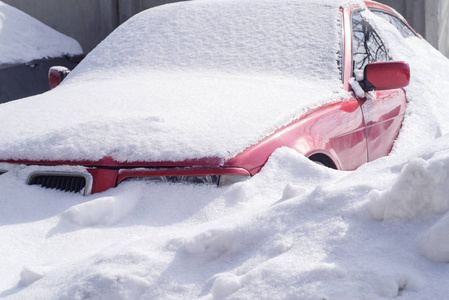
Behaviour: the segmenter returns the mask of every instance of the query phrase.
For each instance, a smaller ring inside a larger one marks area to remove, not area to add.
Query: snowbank
[[[400,174],[392,185],[388,190],[381,192],[374,191],[370,194],[371,204],[370,208],[374,218],[378,220],[392,219],[396,218],[411,219],[421,215],[432,213],[443,213],[449,210],[449,199],[447,196],[449,193],[449,178],[448,174],[449,164],[449,155],[444,161],[440,158],[428,161],[421,159],[415,159],[406,164]]]
[[[13,7],[0,1],[0,65],[24,63],[37,59],[56,57],[67,55],[78,55],[83,54],[82,48],[77,41],[56,31],[28,15]]]
[[[1,204],[8,209],[8,217],[1,217],[0,234],[7,243],[2,245],[2,255],[7,258],[0,281],[5,299],[136,299],[344,299],[353,298],[386,299],[400,296],[407,299],[444,298],[448,291],[445,282],[447,267],[432,261],[447,261],[449,252],[444,237],[447,233],[447,213],[430,211],[413,216],[400,216],[381,222],[373,219],[369,207],[373,199],[368,192],[378,190],[386,194],[407,176],[413,176],[407,161],[400,157],[386,157],[352,172],[333,171],[314,164],[290,149],[280,149],[272,156],[263,170],[249,181],[220,189],[202,186],[129,182],[98,196],[83,197],[35,188],[12,182],[13,175],[0,176],[0,188],[9,195],[8,199],[0,198]],[[445,136],[437,142],[414,153],[415,161],[426,161],[429,166],[443,164],[449,156],[449,137]],[[93,222],[89,220],[105,220],[103,204],[127,195],[131,205],[113,222]],[[430,182],[437,177],[431,172],[416,172],[416,178]],[[31,202],[46,208],[34,216],[32,207],[26,207]],[[66,215],[76,210],[78,223]],[[32,222],[28,224],[19,222],[19,215]],[[12,240],[13,235],[28,238]]]

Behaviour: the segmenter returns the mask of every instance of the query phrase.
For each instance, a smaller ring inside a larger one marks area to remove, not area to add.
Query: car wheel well
[[[336,165],[335,164],[331,158],[326,155],[321,153],[317,153],[317,154],[312,155],[308,158],[311,160],[317,163],[333,169],[337,169]]]

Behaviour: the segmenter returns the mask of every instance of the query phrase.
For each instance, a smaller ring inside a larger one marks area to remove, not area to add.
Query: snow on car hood
[[[78,55],[83,53],[82,48],[76,40],[58,32],[19,10],[0,1],[0,65],[7,64],[23,63],[38,59],[49,57],[57,57],[65,55]]]
[[[97,160],[107,156],[119,161],[159,161],[163,160],[178,161],[186,159],[209,157],[230,158],[292,120],[302,115],[310,108],[348,96],[341,88],[338,82],[304,82],[291,79],[269,77],[239,76],[230,77],[214,75],[200,76],[153,73],[146,73],[139,77],[119,78],[92,83],[65,85],[45,94],[3,104],[0,111],[0,120],[3,120],[0,135],[0,159],[55,160]],[[335,88],[323,89],[330,86]]]
[[[229,158],[256,143],[275,130],[304,114],[307,110],[349,96],[343,91],[339,66],[341,59],[341,13],[339,8],[350,1],[332,1],[324,3],[317,0],[257,0],[205,0],[171,4],[148,10],[134,17],[116,30],[80,63],[61,86],[45,94],[7,104],[1,107],[0,159],[61,160],[96,160],[108,155],[118,161],[143,161],[179,160],[208,157]]]

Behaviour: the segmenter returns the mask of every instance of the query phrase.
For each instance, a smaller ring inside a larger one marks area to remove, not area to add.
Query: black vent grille
[[[67,174],[36,174],[31,176],[28,182],[29,185],[39,185],[46,188],[56,189],[58,190],[77,193],[82,191],[82,190],[86,185],[86,179],[84,176],[75,174],[65,175]]]

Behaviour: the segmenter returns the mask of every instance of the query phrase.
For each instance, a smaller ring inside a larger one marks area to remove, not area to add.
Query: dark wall
[[[86,53],[89,52],[111,32],[119,25],[135,14],[141,11],[152,7],[183,0],[4,0],[2,1],[20,9],[53,28],[78,40]],[[440,34],[439,27],[438,12],[440,3],[447,3],[449,0],[381,0],[380,2],[388,5],[394,8],[406,18],[412,27],[430,42],[434,46],[438,47]]]

